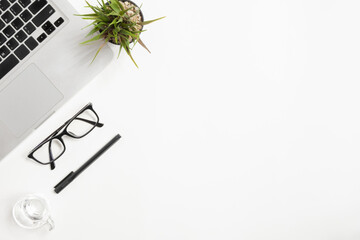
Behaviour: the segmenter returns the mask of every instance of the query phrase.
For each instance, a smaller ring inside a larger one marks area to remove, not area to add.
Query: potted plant
[[[92,38],[86,41],[82,42],[82,44],[86,44],[103,39],[104,43],[99,48],[92,61],[94,61],[100,51],[108,42],[114,44],[119,45],[119,49],[118,58],[123,48],[136,66],[138,66],[131,54],[132,48],[138,43],[150,52],[149,50],[140,38],[140,34],[144,31],[143,26],[164,18],[165,17],[159,18],[153,20],[145,21],[142,13],[139,7],[133,2],[129,0],[110,0],[106,2],[103,0],[98,1],[98,6],[91,5],[86,1],[87,5],[93,12],[89,14],[84,14],[78,15],[84,19],[93,21],[86,27],[93,27],[86,37],[93,36]],[[134,45],[131,48],[130,45]]]

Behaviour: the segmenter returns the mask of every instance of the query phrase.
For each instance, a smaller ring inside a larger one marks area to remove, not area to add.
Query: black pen
[[[105,152],[115,143],[122,137],[118,134],[111,140],[93,156],[87,161],[77,170],[74,173],[73,171],[71,172],[61,181],[54,187],[54,191],[57,193],[61,192],[65,187],[69,184],[79,175],[88,167],[98,158]]]

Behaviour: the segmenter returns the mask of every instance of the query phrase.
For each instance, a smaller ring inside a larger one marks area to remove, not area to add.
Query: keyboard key
[[[31,2],[31,0],[19,0],[19,2],[24,8],[28,6]]]
[[[16,30],[19,30],[24,24],[21,20],[20,18],[16,18],[11,24]]]
[[[11,6],[10,10],[14,15],[18,15],[22,10],[21,6],[17,3],[15,3],[15,4]]]
[[[26,46],[31,50],[33,50],[39,45],[36,40],[32,37],[31,37],[25,41]]]
[[[17,0],[8,0],[12,3],[13,3]]]
[[[42,33],[37,39],[38,42],[40,43],[44,41],[47,37],[48,36],[44,33]]]
[[[0,55],[3,59],[4,58],[10,53],[10,50],[5,46],[4,46],[0,48]]]
[[[16,66],[19,62],[19,61],[12,53],[10,56],[1,63],[0,64],[0,79],[1,79]]]
[[[21,46],[17,48],[14,52],[17,57],[21,60],[25,58],[30,52],[24,45],[21,45]]]
[[[7,26],[3,31],[3,32],[9,39],[15,32],[15,31],[11,26]]]
[[[29,21],[31,19],[32,15],[28,10],[26,10],[20,14],[20,18],[25,22]]]
[[[47,0],[35,0],[29,7],[28,9],[34,14],[35,14],[41,10],[47,3]]]
[[[54,31],[55,31],[56,28],[54,27],[50,21],[47,21],[42,27],[43,30],[49,35]]]
[[[56,27],[59,27],[64,21],[64,20],[61,16],[60,18],[56,20],[54,24],[55,24]]]
[[[42,29],[45,31],[52,26],[53,26],[51,22],[49,21],[48,21],[42,25]]]
[[[44,31],[52,26],[53,26],[51,22],[49,21],[48,21],[42,25],[42,28]]]
[[[0,9],[4,11],[10,6],[10,3],[6,0],[0,0]]]
[[[55,9],[51,6],[49,5],[45,7],[38,15],[33,18],[32,22],[38,27],[44,23],[54,12],[55,14]]]
[[[5,23],[0,19],[0,30],[1,30],[5,27]]]
[[[19,44],[14,38],[11,38],[6,44],[10,50],[14,50]]]
[[[46,30],[46,33],[49,35],[56,30],[55,26],[52,26]]]
[[[1,32],[0,34],[0,45],[4,44],[6,40],[6,38]]]
[[[15,34],[15,37],[20,43],[24,41],[27,37],[26,33],[22,30],[19,31],[19,32]]]
[[[14,19],[14,16],[8,11],[7,11],[0,17],[6,22],[4,23],[8,23]]]
[[[35,26],[31,23],[27,23],[29,24],[25,25],[25,27],[23,28],[25,32],[29,35],[35,31],[36,30]]]

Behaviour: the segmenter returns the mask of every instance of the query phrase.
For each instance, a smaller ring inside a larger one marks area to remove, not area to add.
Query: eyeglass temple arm
[[[81,118],[77,118],[79,117],[75,118],[76,119],[83,121],[92,125],[95,125],[97,127],[103,127],[104,124],[100,123],[101,122],[96,122],[89,120]]]
[[[54,160],[53,155],[51,149],[52,140],[51,142],[50,140],[48,147],[49,154],[50,166],[51,170],[54,170],[55,168],[55,163],[52,161]]]

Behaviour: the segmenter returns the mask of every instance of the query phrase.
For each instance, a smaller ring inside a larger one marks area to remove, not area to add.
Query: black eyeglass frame
[[[99,117],[95,110],[93,108],[92,103],[89,103],[84,107],[70,119],[68,120],[61,126],[45,139],[32,150],[30,152],[27,157],[35,161],[40,164],[45,165],[51,164],[51,167],[52,171],[55,167],[55,166],[54,162],[62,156],[66,150],[66,146],[62,138],[64,136],[68,136],[72,138],[79,139],[84,137],[90,133],[95,127],[103,127],[104,124],[100,123],[99,121]],[[69,126],[75,119],[83,121],[93,125],[93,126],[88,132],[81,136],[78,136],[68,131]],[[50,161],[45,163],[41,161],[40,161],[34,157],[34,153],[39,149],[45,145],[47,143],[49,143],[49,153]],[[60,141],[63,146],[63,151],[55,158],[53,158],[53,155],[51,149],[51,144],[53,140],[56,140]],[[80,115],[87,110],[91,110],[95,115],[97,119],[97,121],[96,122],[81,118],[76,118]]]

